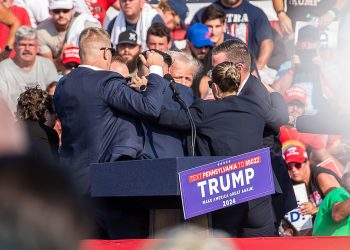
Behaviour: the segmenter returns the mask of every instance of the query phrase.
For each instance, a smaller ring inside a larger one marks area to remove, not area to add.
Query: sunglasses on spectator
[[[61,12],[66,14],[67,13],[72,9],[54,9],[51,11],[55,14],[60,14]]]
[[[293,166],[294,167],[299,170],[303,165],[301,165],[306,162],[304,162],[302,163],[293,163],[293,165],[288,165],[288,171],[292,170]]]

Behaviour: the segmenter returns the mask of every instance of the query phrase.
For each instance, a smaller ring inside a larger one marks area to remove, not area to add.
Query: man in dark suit
[[[240,69],[241,75],[241,84],[237,95],[248,96],[257,96],[261,105],[265,106],[266,109],[272,108],[271,103],[271,95],[279,95],[277,92],[269,93],[272,89],[265,85],[251,74],[251,57],[247,45],[239,39],[235,38],[224,42],[213,49],[212,56],[212,64],[215,66],[222,62],[227,61],[234,63]],[[286,213],[298,206],[297,205],[291,181],[285,167],[281,153],[281,145],[277,137],[279,131],[279,127],[265,126],[264,133],[264,146],[270,147],[272,164],[275,176],[277,180],[275,182],[276,194],[272,196],[272,201],[275,212],[276,220],[276,235],[279,223]],[[288,123],[288,113],[287,109],[278,107],[273,109],[275,114],[275,119],[284,118],[285,124]]]
[[[142,121],[143,129],[144,127],[145,139],[144,152],[147,157],[152,158],[159,158],[182,157],[187,155],[186,144],[186,140],[187,132],[183,131],[167,129],[159,126],[155,119],[147,119]],[[180,101],[174,94],[173,88],[169,85],[165,91],[162,107],[168,110],[177,110],[181,109]],[[183,100],[186,105],[189,106],[193,103],[194,99],[192,89],[184,85],[177,83],[175,83],[176,90],[178,94]],[[169,72],[169,68],[173,61],[170,55],[160,51],[156,50],[155,51],[163,56],[164,62],[163,72],[165,73]],[[149,71],[147,67],[143,64],[141,60],[137,61],[138,74],[139,78],[148,77]],[[141,53],[147,58],[146,52]]]
[[[124,77],[117,73],[108,71],[110,66],[113,50],[110,46],[110,38],[107,32],[99,28],[87,28],[81,33],[79,41],[81,65],[59,81],[54,97],[54,101],[57,113],[62,125],[62,142],[61,155],[62,163],[71,168],[76,182],[83,195],[89,195],[89,164],[94,163],[138,158],[142,154],[143,144],[142,131],[140,126],[131,115],[142,117],[158,117],[160,111],[164,93],[168,83],[162,76],[163,57],[154,52],[149,52],[147,60],[142,58],[144,64],[150,68],[149,82],[147,90],[143,95],[129,88]],[[112,238],[124,237],[124,235],[118,236],[106,236]],[[105,215],[109,213],[102,210],[101,214]]]

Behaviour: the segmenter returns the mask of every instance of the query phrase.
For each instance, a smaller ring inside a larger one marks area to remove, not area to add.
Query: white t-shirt
[[[40,57],[42,56],[37,56],[35,62],[33,66],[29,71],[22,69],[16,65],[12,59],[7,59],[1,62],[0,63],[0,95],[2,95],[7,102],[12,112],[16,111],[17,100],[20,94],[25,91],[25,87],[35,86],[38,85],[45,90],[48,85],[54,81],[58,81],[58,75],[55,67],[52,61],[46,58]]]

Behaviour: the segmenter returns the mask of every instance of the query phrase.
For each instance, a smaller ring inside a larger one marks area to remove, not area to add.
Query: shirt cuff
[[[161,66],[155,65],[151,65],[149,68],[150,74],[153,73],[158,75],[162,77],[163,77],[163,68]]]

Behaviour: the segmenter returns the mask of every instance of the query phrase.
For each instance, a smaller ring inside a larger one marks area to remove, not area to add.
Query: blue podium
[[[92,197],[100,197],[112,199],[124,207],[142,206],[150,209],[150,230],[151,234],[158,231],[163,228],[179,224],[183,219],[178,176],[178,172],[223,159],[227,158],[227,156],[217,156],[213,157],[185,157],[145,160],[125,161],[95,164],[90,164],[91,193]],[[200,216],[192,219],[192,222],[207,227],[208,223],[207,216]]]

